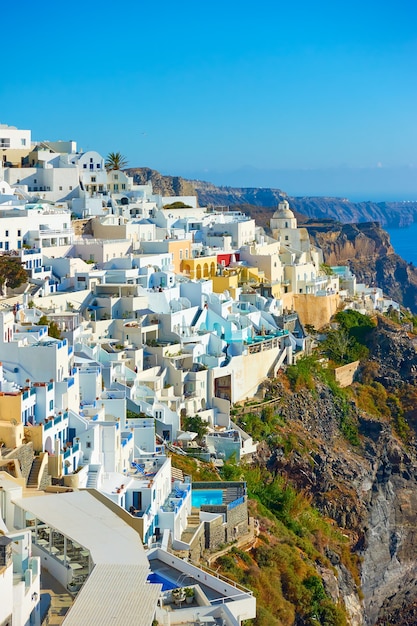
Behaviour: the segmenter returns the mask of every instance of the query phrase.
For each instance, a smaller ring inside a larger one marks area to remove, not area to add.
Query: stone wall
[[[248,532],[248,519],[247,500],[245,496],[244,502],[230,509],[228,505],[203,505],[202,510],[212,513],[216,513],[220,516],[211,522],[205,522],[205,526],[206,540],[205,544],[207,549],[217,549],[223,543],[228,543],[237,539]]]
[[[204,522],[205,540],[205,548],[211,550],[215,550],[221,545],[227,542],[226,536],[227,532],[221,515],[218,517],[210,521]]]
[[[27,481],[32,465],[34,457],[33,444],[30,442],[20,446],[11,452],[7,455],[7,459],[16,459],[19,461],[21,473],[23,478]]]
[[[205,525],[200,525],[199,529],[194,535],[191,542],[190,547],[190,552],[189,556],[192,562],[199,562],[203,555],[205,548],[206,550],[205,539]]]
[[[335,378],[341,387],[345,387],[350,386],[353,382],[355,374],[359,367],[360,361],[355,361],[335,369]]]
[[[244,502],[233,508],[227,510],[227,543],[236,539],[240,536],[248,532],[248,518],[247,501],[245,497]]]
[[[338,294],[334,294],[323,296],[317,296],[309,294],[294,294],[294,308],[297,312],[300,320],[303,325],[312,325],[318,330],[330,322],[331,317],[337,312],[340,299]]]
[[[43,490],[47,487],[51,486],[52,482],[52,478],[48,472],[48,464],[46,464],[43,469],[42,474],[39,481],[39,490]]]

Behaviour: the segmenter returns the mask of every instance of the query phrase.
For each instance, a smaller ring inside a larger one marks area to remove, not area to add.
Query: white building
[[[0,251],[18,250],[26,246],[39,248],[71,244],[74,236],[71,221],[70,211],[63,209],[55,209],[46,204],[38,203],[15,207],[0,207]]]
[[[0,472],[0,602],[0,623],[5,625],[22,626],[39,626],[41,622],[40,607],[40,582],[41,566],[40,557],[32,555],[32,535],[30,529],[15,530],[11,523],[14,507],[12,503],[12,498],[21,496],[21,488],[17,481],[8,474]]]
[[[92,151],[88,151],[78,155],[72,159],[72,163],[77,164],[78,166],[78,171],[82,190],[87,192],[91,195],[107,193],[107,173],[105,169],[105,160],[98,152]]]

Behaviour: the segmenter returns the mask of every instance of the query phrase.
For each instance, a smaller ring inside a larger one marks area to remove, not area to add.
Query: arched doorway
[[[48,435],[47,439],[46,437],[44,448],[45,446],[45,451],[49,454],[53,454],[53,445],[52,438]]]

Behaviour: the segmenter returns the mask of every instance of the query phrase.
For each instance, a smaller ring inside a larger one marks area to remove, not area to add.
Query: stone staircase
[[[196,531],[200,526],[199,509],[193,508],[190,515],[187,518],[187,527],[183,532],[181,537],[181,541],[185,543],[190,544],[194,535]]]
[[[42,459],[38,456],[34,458],[29,474],[27,482],[27,487],[37,489],[39,485],[40,476],[39,476],[42,464]]]

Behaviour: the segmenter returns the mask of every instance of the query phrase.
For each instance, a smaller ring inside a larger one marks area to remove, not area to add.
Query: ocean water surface
[[[396,253],[406,261],[411,262],[417,267],[417,222],[414,222],[411,226],[404,228],[394,228],[386,229],[390,236],[391,243]]]

